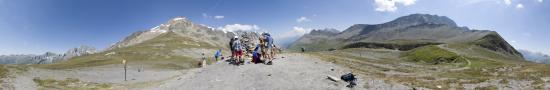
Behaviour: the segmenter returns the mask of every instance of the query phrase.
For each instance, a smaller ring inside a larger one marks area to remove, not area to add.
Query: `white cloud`
[[[209,15],[206,13],[202,13],[202,17],[205,19],[211,19],[209,18],[218,19],[223,19],[226,17],[222,15],[217,15],[213,16]]]
[[[520,3],[521,4],[517,4],[516,7],[516,8],[521,9],[525,7]]]
[[[375,4],[376,8],[375,10],[377,11],[386,12],[384,11],[392,12],[398,9],[397,8],[395,5],[395,2],[390,0],[375,0]]]
[[[256,26],[258,25],[253,25],[237,24],[229,24],[231,25],[226,25],[222,27],[219,27],[216,29],[221,30],[225,32],[241,31],[249,31],[256,30],[260,30],[260,27]]]
[[[213,17],[215,18],[213,19],[222,19],[226,16],[217,15]]]
[[[512,4],[511,0],[503,0],[506,5],[511,5]]]
[[[311,20],[306,17],[302,16],[300,17],[295,21],[299,23],[305,22],[309,22]]]
[[[303,35],[311,31],[312,30],[311,28],[307,28],[294,26],[291,31],[289,31],[280,35],[278,35],[278,38],[281,39],[288,38],[292,37],[299,36]]]
[[[375,10],[377,11],[384,12],[393,12],[397,10],[397,6],[395,5],[402,4],[404,6],[409,6],[415,4],[416,0],[374,0],[375,2],[375,6],[376,6]]]
[[[544,1],[542,0],[536,0],[541,3]]]
[[[400,3],[401,3],[405,6],[407,6],[415,4],[416,0],[395,0],[395,2]]]
[[[312,29],[300,27],[293,27],[293,32],[299,34],[303,35],[304,34],[310,31]]]

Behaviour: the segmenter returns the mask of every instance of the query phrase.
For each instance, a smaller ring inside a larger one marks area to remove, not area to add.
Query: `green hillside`
[[[104,65],[117,64],[121,64],[122,59],[127,59],[129,64],[142,64],[172,68],[181,69],[198,67],[198,60],[194,60],[195,58],[188,57],[184,55],[178,55],[171,52],[174,50],[188,48],[218,49],[217,48],[206,43],[194,41],[190,39],[176,34],[172,32],[170,32],[161,35],[153,39],[134,45],[126,47],[120,48],[115,49],[94,54],[77,57],[70,59],[70,60],[53,64],[42,65],[38,65],[38,67],[46,68],[51,69],[65,69],[87,67],[100,66]],[[116,54],[106,55],[109,53],[114,53]]]

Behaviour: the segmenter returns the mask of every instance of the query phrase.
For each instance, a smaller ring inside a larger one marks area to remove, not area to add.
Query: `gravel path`
[[[220,61],[202,68],[198,68],[185,70],[166,70],[146,69],[145,71],[137,72],[137,67],[130,67],[128,74],[128,81],[124,81],[122,72],[121,65],[112,65],[64,70],[54,70],[34,68],[29,68],[29,70],[23,73],[15,75],[15,77],[7,81],[14,85],[8,85],[12,88],[3,88],[10,90],[32,90],[37,89],[36,84],[31,80],[34,78],[62,80],[68,78],[73,78],[78,79],[84,82],[107,83],[113,84],[116,89],[127,89],[134,90],[138,89],[149,90],[361,90],[365,89],[374,90],[409,90],[409,87],[403,85],[392,83],[388,83],[383,80],[377,79],[373,77],[363,76],[357,76],[358,85],[354,88],[346,88],[347,83],[342,81],[332,81],[326,78],[330,76],[338,78],[342,75],[350,72],[350,69],[341,67],[332,63],[326,62],[310,56],[304,56],[301,54],[287,53],[289,54],[279,54],[273,65],[255,64],[248,63],[240,66],[231,65],[224,61]]]
[[[239,66],[231,65],[223,61],[201,68],[189,71],[189,73],[180,76],[172,80],[167,80],[160,85],[155,87],[149,88],[147,89],[156,90],[179,90],[183,89],[190,90],[275,90],[329,90],[342,89],[346,90],[351,88],[344,87],[348,84],[342,81],[334,82],[327,79],[327,75],[337,77],[351,71],[337,66],[331,63],[321,61],[317,59],[294,54],[283,54],[278,57],[287,57],[274,60],[274,65],[254,64],[247,64]],[[358,86],[352,89],[363,89],[363,80],[359,78]]]

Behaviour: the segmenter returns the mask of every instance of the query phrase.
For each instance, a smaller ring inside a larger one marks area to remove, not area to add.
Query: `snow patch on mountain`
[[[177,17],[179,18],[174,18],[173,21],[175,21],[186,20],[186,18],[182,17]]]
[[[168,26],[169,28],[169,24],[162,24],[160,25],[155,27],[150,30],[149,32],[156,33],[166,33],[168,31],[167,28]]]

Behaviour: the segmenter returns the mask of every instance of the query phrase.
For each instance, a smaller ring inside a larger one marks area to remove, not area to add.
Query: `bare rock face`
[[[484,48],[488,50],[519,59],[523,58],[521,54],[516,50],[499,35],[495,31],[481,30],[471,30],[466,27],[458,27],[455,22],[447,17],[427,14],[413,14],[406,16],[400,17],[392,21],[386,23],[373,25],[363,24],[359,24],[353,25],[342,32],[337,34],[319,34],[318,31],[313,31],[303,36],[294,43],[289,46],[290,49],[308,48],[313,51],[324,50],[334,48],[338,49],[351,47],[355,48],[360,47],[371,47],[374,45],[377,47],[391,47],[391,49],[406,50],[410,50],[400,48],[400,46],[406,46],[406,48],[411,48],[411,46],[419,46],[437,44],[445,44],[458,43],[471,45],[472,44]]]
[[[54,62],[54,61],[62,59],[62,55],[50,52],[47,52],[41,55],[34,55],[30,54],[26,55],[0,55],[0,64],[46,64]]]
[[[81,56],[85,55],[92,54],[96,53],[96,49],[93,47],[83,45],[77,48],[74,48],[70,49],[64,54],[62,56],[61,60],[67,60],[73,57]]]

